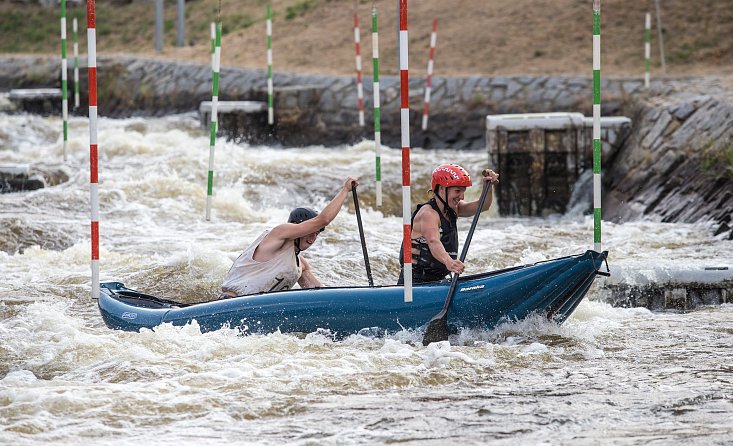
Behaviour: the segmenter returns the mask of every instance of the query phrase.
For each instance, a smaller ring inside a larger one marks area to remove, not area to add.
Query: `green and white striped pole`
[[[650,87],[650,72],[651,36],[651,14],[646,12],[645,21],[645,71],[644,84],[647,91]]]
[[[211,61],[212,71],[213,73],[215,63],[215,59],[216,39],[216,26],[214,22],[211,22],[210,26],[211,34]]]
[[[68,109],[67,86],[67,76],[68,66],[67,61],[66,40],[67,36],[66,29],[66,0],[61,0],[61,15],[60,19],[61,33],[61,70],[62,104],[63,130],[63,158],[65,162],[67,158],[68,130]]]
[[[601,0],[593,0],[593,188],[594,216],[594,250],[601,253],[601,137],[601,128],[600,124],[601,114],[601,47],[600,24],[600,6]]]
[[[270,3],[269,0],[267,4],[266,19],[267,47],[267,62],[268,66],[267,75],[267,84],[268,94],[267,98],[268,112],[268,124],[273,126],[274,122],[273,95],[273,74],[272,67],[273,61],[271,41],[272,43],[272,24]]]
[[[74,109],[76,109],[80,106],[79,85],[79,74],[78,51],[78,26],[77,19],[75,16],[73,19],[73,42],[74,64]]]
[[[373,85],[374,119],[375,162],[376,198],[376,206],[380,207],[382,204],[381,163],[381,119],[380,96],[379,69],[378,31],[377,8],[373,6],[372,11],[372,41],[373,63]]]
[[[216,25],[215,49],[214,64],[212,74],[212,92],[211,111],[210,134],[210,149],[208,169],[206,212],[206,219],[208,222],[211,218],[211,208],[213,192],[214,164],[215,145],[216,141],[218,96],[219,88],[220,71],[221,49],[221,38],[222,24],[220,20]]]

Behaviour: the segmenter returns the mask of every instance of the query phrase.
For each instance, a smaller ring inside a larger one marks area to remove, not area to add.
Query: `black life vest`
[[[413,253],[412,261],[413,283],[417,283],[441,280],[445,278],[449,273],[447,267],[433,256],[427,243],[414,239],[411,241],[412,249],[418,250],[417,254]],[[436,200],[433,198],[426,203],[418,205],[412,215],[410,223],[414,222],[415,216],[422,206],[429,205],[438,213],[440,220],[440,240],[444,248],[451,258],[456,259],[458,247],[458,237],[455,213],[449,211],[449,218],[445,217],[438,207]],[[400,250],[400,264],[404,265],[404,258],[403,247]],[[404,284],[403,271],[401,268],[398,284]]]

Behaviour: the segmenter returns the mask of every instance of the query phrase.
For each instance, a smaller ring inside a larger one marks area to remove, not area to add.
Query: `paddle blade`
[[[444,310],[430,321],[426,329],[423,339],[423,345],[426,346],[433,342],[438,342],[448,340],[449,330],[447,320],[447,312]]]

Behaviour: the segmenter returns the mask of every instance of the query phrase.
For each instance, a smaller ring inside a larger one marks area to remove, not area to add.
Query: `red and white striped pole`
[[[272,34],[272,21],[270,3],[269,0],[267,4],[266,17],[267,50],[267,62],[268,66],[267,71],[267,86],[268,124],[270,125],[274,125],[274,120],[273,77],[273,71]]]
[[[427,67],[427,76],[426,81],[424,105],[423,109],[422,126],[423,131],[427,130],[428,125],[429,107],[431,91],[431,85],[434,62],[435,49],[437,37],[437,18],[434,18],[430,41],[429,59]]]
[[[68,95],[67,90],[68,82],[67,78],[68,72],[67,49],[67,38],[66,7],[66,0],[61,0],[61,16],[60,20],[61,28],[61,62],[62,106],[63,132],[63,160],[67,161],[68,129]]]
[[[359,116],[359,126],[365,126],[364,109],[363,87],[362,76],[362,65],[360,47],[360,33],[358,17],[356,13],[354,15],[354,34],[356,54],[355,59],[356,63],[357,79],[358,106]]]
[[[74,65],[74,108],[75,110],[79,107],[80,103],[79,84],[78,43],[78,24],[77,19],[75,16],[73,19],[73,43]]]
[[[403,193],[403,254],[404,264],[403,268],[404,286],[404,301],[408,303],[412,302],[412,266],[411,243],[411,208],[410,185],[410,138],[409,115],[408,34],[408,9],[407,0],[399,0],[399,45],[401,114],[402,177]]]
[[[98,157],[97,134],[97,80],[96,57],[96,35],[95,0],[87,0],[87,24],[88,46],[88,88],[90,155],[90,194],[91,216],[91,258],[92,280],[92,299],[99,299],[99,211],[98,188]]]

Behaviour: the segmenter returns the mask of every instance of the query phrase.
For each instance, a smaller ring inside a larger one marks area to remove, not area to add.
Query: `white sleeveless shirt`
[[[290,289],[299,279],[302,273],[302,267],[297,261],[294,246],[289,243],[284,244],[282,248],[269,260],[262,262],[253,259],[253,255],[257,247],[270,231],[265,231],[237,258],[227,274],[221,286],[223,292],[233,293],[237,296]]]

